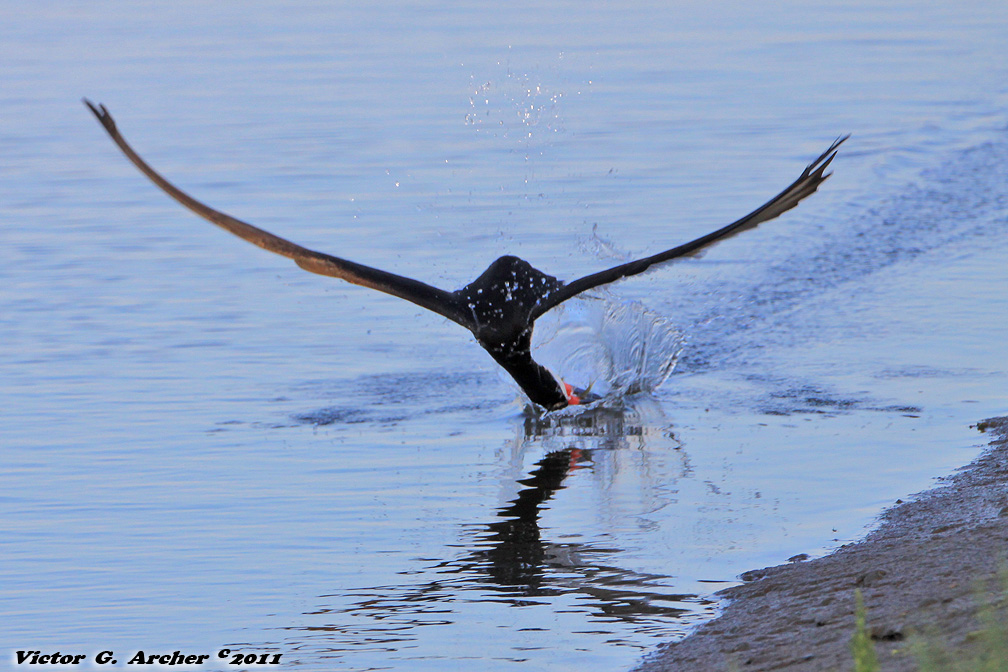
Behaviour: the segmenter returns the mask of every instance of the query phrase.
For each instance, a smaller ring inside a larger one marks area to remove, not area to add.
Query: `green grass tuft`
[[[855,615],[856,630],[850,642],[850,646],[854,661],[854,672],[878,672],[879,665],[873,641],[867,626],[867,614],[861,590],[855,590],[855,597],[856,604]]]
[[[960,650],[952,651],[940,635],[934,632],[913,635],[910,639],[908,649],[917,660],[920,672],[1008,672],[1008,567],[999,571],[1000,591],[994,590],[992,599],[983,599],[988,594],[983,585],[977,585],[977,620],[980,627],[967,636],[965,646]],[[879,665],[873,641],[867,625],[867,614],[862,595],[859,590],[855,592],[855,632],[850,643],[855,672],[878,672]]]
[[[978,606],[977,620],[980,627],[967,636],[968,644],[965,651],[950,652],[947,645],[937,635],[916,636],[911,639],[910,648],[919,663],[921,672],[1008,672],[1008,615],[1005,610],[1008,599],[1008,569],[1003,568],[999,573],[1000,591],[993,591],[994,599],[984,600],[985,593],[983,585],[978,585],[976,590]]]

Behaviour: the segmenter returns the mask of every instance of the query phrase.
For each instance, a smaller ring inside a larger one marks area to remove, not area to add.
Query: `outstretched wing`
[[[837,149],[850,135],[846,135],[839,138],[815,160],[809,164],[799,178],[771,200],[744,217],[724,227],[690,242],[645,258],[627,263],[566,283],[544,297],[532,313],[532,320],[537,318],[552,308],[576,295],[592,288],[630,276],[642,273],[654,265],[692,254],[706,247],[772,219],[793,208],[803,199],[815,192],[819,186],[830,174],[823,173],[836,155]]]
[[[339,278],[354,284],[374,289],[404,299],[441,315],[467,328],[472,329],[472,318],[460,308],[460,302],[453,294],[418,281],[305,248],[209,207],[177,188],[146,163],[121,136],[112,117],[104,105],[95,106],[85,98],[85,103],[128,159],[156,185],[181,204],[203,218],[243,239],[264,249],[289,258],[306,270],[317,274]]]

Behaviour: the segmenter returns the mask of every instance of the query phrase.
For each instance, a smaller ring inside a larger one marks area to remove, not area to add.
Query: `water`
[[[679,636],[717,610],[712,594],[745,571],[858,538],[880,510],[969,460],[983,441],[967,425],[1005,410],[1008,264],[1007,11],[997,2],[950,6],[895,2],[759,8],[740,3],[514,4],[501,8],[393,3],[384,8],[255,3],[128,8],[118,4],[4,3],[1,26],[0,249],[0,455],[0,649],[114,650],[121,666],[135,650],[214,653],[221,648],[282,652],[285,665],[302,669],[628,669],[657,643]],[[693,238],[747,212],[783,187],[838,134],[852,132],[827,185],[799,209],[693,259],[624,282],[545,317],[537,335],[543,358],[583,381],[635,334],[667,356],[686,342],[672,375],[652,393],[629,398],[624,409],[536,420],[523,415],[520,395],[464,331],[409,304],[301,271],[197,221],[146,183],[110,144],[78,98],[107,103],[127,138],[158,168],[205,201],[307,245],[455,289],[507,252],[565,279]]]

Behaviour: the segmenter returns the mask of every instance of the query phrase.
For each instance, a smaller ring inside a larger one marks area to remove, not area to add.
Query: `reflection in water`
[[[521,608],[541,605],[552,612],[560,607],[583,614],[579,619],[610,643],[644,648],[640,637],[621,637],[628,627],[633,633],[665,638],[681,633],[702,614],[710,615],[714,607],[710,600],[674,591],[672,577],[637,572],[617,566],[621,549],[588,543],[544,539],[539,521],[545,504],[565,488],[565,481],[575,472],[593,470],[596,457],[609,457],[632,441],[644,442],[647,432],[637,409],[616,409],[600,407],[573,414],[526,415],[519,431],[519,452],[545,449],[546,453],[516,484],[520,487],[513,499],[497,511],[496,520],[475,527],[463,543],[469,550],[461,557],[436,563],[410,575],[426,577],[408,584],[361,589],[324,597],[352,600],[348,607],[322,607],[308,615],[321,616],[332,622],[299,629],[299,641],[311,631],[319,644],[338,658],[367,650],[399,654],[418,640],[420,627],[463,623],[468,604],[493,604]],[[689,471],[683,452],[683,473]]]
[[[621,407],[612,407],[607,400],[599,405],[586,409],[570,408],[558,413],[543,413],[532,405],[526,406],[524,421],[524,444],[537,442],[548,444],[554,442],[569,443],[576,437],[589,438],[594,447],[609,449],[627,448],[630,441],[635,438],[640,448],[643,441],[644,431],[642,411],[648,411],[649,415],[660,414],[660,410],[648,397],[637,398],[635,406],[627,407],[622,399],[616,401]]]
[[[538,462],[528,478],[517,481],[526,488],[520,490],[516,499],[498,513],[500,520],[490,523],[487,532],[480,535],[478,544],[487,547],[477,551],[456,565],[465,572],[485,574],[490,583],[505,589],[517,589],[525,597],[537,595],[543,590],[544,572],[547,565],[575,565],[576,560],[558,548],[552,548],[542,542],[539,524],[540,507],[559,490],[570,472],[590,464],[591,452],[570,448],[550,453]]]

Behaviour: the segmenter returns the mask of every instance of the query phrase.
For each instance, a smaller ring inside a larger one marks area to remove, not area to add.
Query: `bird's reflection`
[[[480,545],[487,547],[472,553],[466,566],[467,570],[477,570],[481,561],[485,561],[485,574],[499,586],[520,588],[531,596],[542,588],[544,567],[557,561],[556,553],[542,542],[539,524],[540,507],[563,487],[563,482],[571,471],[590,463],[592,451],[572,448],[550,452],[537,463],[527,478],[517,481],[524,487],[508,506],[498,511],[498,520],[487,525],[487,532],[480,535]]]
[[[572,541],[545,540],[539,522],[545,503],[554,498],[574,471],[593,469],[596,459],[635,438],[642,441],[645,431],[633,412],[601,408],[570,415],[525,416],[519,430],[518,451],[546,449],[546,454],[521,478],[511,482],[519,487],[513,499],[497,510],[496,520],[477,526],[467,536],[465,554],[410,574],[430,577],[408,585],[379,587],[353,591],[353,603],[345,608],[321,608],[312,615],[340,613],[372,620],[374,627],[354,628],[338,623],[310,629],[328,631],[348,646],[357,635],[374,642],[377,636],[387,643],[412,639],[417,626],[454,622],[450,615],[458,602],[493,602],[514,606],[548,604],[555,596],[572,595],[588,616],[600,622],[621,622],[635,630],[664,636],[686,628],[686,623],[713,609],[711,601],[674,590],[672,577],[635,572],[618,566],[619,548]],[[685,615],[687,619],[676,629],[674,623]],[[607,636],[618,635],[618,631],[609,630]]]

